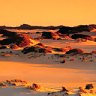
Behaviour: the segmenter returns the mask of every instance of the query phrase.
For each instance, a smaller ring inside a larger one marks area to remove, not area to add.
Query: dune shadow
[[[0,63],[3,62],[7,62],[5,63],[10,64],[10,62],[13,62],[14,65],[14,63],[21,64],[19,63],[24,64],[38,65],[38,67],[42,67],[53,68],[59,68],[72,69],[85,70],[96,70],[96,64],[94,62],[89,64],[87,64],[83,62],[83,64],[81,63],[82,64],[78,64],[74,62],[71,64],[67,62],[65,63],[56,62],[52,63],[53,62],[47,62],[46,59],[44,63],[41,59],[39,63],[38,59],[37,60],[38,62],[34,62],[34,61],[31,57],[31,59],[26,58],[28,59],[24,58],[17,57],[19,58],[15,57],[17,58],[13,57],[2,57],[4,56],[0,57]],[[36,65],[35,67],[37,67]]]

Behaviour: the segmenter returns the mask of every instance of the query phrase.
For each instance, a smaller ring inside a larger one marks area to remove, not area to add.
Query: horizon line
[[[67,26],[71,27],[83,25],[96,25],[96,24],[92,23],[88,24],[82,24],[70,25],[59,24],[57,25],[33,25],[26,23],[21,23],[23,24],[13,25],[7,25],[3,24],[5,25],[0,25],[0,26],[11,27],[18,27],[25,24],[31,26],[38,26],[36,27],[40,26],[43,27],[47,27],[54,26],[52,27],[61,26]]]

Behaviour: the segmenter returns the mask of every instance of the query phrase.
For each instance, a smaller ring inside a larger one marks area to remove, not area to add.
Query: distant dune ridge
[[[9,31],[9,29],[5,29],[8,27],[2,27],[4,28],[0,29],[1,38],[0,43],[1,49],[7,49],[18,50],[22,50],[20,51],[24,53],[24,54],[32,52],[37,53],[43,53],[47,54],[45,53],[60,54],[74,54],[78,53],[79,54],[86,53],[86,51],[85,53],[81,47],[81,49],[79,48],[74,47],[73,45],[71,46],[71,41],[74,45],[76,41],[76,43],[84,44],[83,43],[83,42],[87,42],[87,40],[89,40],[88,42],[91,41],[89,42],[94,42],[95,45],[95,38],[96,38],[94,34],[95,34],[94,30],[92,33],[92,28],[95,28],[95,25],[81,25],[79,26],[71,27],[67,27],[63,26],[61,27],[56,31],[57,30],[53,31],[52,30],[50,31],[49,29],[45,31],[44,32],[42,28],[42,32],[40,32],[36,33],[38,32],[33,33],[35,32],[30,32],[31,30],[28,31],[28,30],[25,32],[22,33],[22,32]],[[56,47],[55,45],[55,47],[50,44],[52,42],[49,42],[49,45],[43,43],[45,42],[42,42],[48,40],[59,42],[61,43],[63,40],[66,46],[64,47]],[[28,26],[31,27],[33,26],[30,25],[24,24],[20,26],[20,27],[24,28],[24,25],[25,27],[25,29],[23,30],[28,29],[29,29]],[[93,51],[89,52],[90,53],[96,50],[91,50]],[[65,43],[69,42],[68,43],[68,44]],[[17,28],[16,31],[18,30]],[[40,28],[39,30],[41,30]],[[73,46],[73,49],[72,47]]]
[[[73,48],[72,49],[73,44],[72,47],[70,44],[71,42],[75,44],[75,42],[83,44],[84,41],[85,43],[88,39],[90,42],[94,42],[95,45],[95,35],[93,38],[93,35],[90,35],[91,31],[87,28],[89,28],[88,25],[81,25],[80,26],[74,27],[66,27],[62,26],[61,28],[56,31],[49,32],[51,31],[49,30],[45,31],[44,32],[42,28],[42,32],[36,33],[38,32],[33,33],[28,31],[27,29],[27,31],[22,33],[23,32],[8,31],[8,29],[0,29],[1,38],[4,38],[0,40],[1,47],[0,47],[1,49],[5,48],[3,49],[21,50],[21,52],[25,54],[28,53],[32,52],[33,53],[42,53],[47,54],[45,53],[60,54],[78,54],[87,53],[82,50],[84,49],[76,48],[77,47]],[[67,46],[63,47],[56,47],[52,46],[49,42],[49,45],[43,43],[42,41],[46,40],[44,41],[49,40],[54,40],[52,41],[56,40],[56,42],[60,42],[61,44],[61,41],[64,41],[66,46],[66,42],[69,42]],[[27,24],[23,24],[22,26],[21,24],[21,27],[28,26]],[[87,34],[86,36],[85,32],[88,33],[89,33],[89,35]],[[96,50],[91,50],[93,51],[89,52],[90,53]],[[79,35],[78,32],[81,32]],[[92,27],[92,25],[89,25],[90,26]],[[34,37],[35,35],[36,37],[36,38]],[[96,32],[91,32],[94,33]],[[93,26],[95,28],[94,26],[96,25]],[[69,41],[66,41],[67,40]]]
[[[9,26],[11,27],[7,26],[0,26],[1,29],[31,29],[29,30],[34,29],[52,29],[52,30],[56,29],[60,29],[61,27],[61,31],[63,27],[65,31],[72,31],[70,30],[74,31],[74,33],[78,31],[83,31],[81,30],[85,31],[89,31],[95,29],[96,29],[96,24],[84,25],[80,25],[71,27],[62,25],[56,26],[33,26],[26,24],[22,24],[22,25],[14,27]]]
[[[1,76],[0,81],[3,80],[7,80],[5,81],[0,83],[0,96],[31,96],[96,96],[96,79],[95,74],[96,76],[96,69],[95,71],[96,65],[96,26],[95,24],[89,25],[81,25],[72,27],[64,26],[44,26],[46,27],[38,26],[32,26],[27,24],[23,24],[18,27],[12,27],[0,26],[0,78]],[[16,79],[12,80],[11,79],[17,78],[24,79],[22,80]],[[31,83],[23,80],[27,80],[32,81]],[[60,85],[59,89],[55,87]],[[42,87],[42,85],[48,86],[46,87]]]

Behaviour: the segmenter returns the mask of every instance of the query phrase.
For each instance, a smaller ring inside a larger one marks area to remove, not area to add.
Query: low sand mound
[[[18,42],[17,40],[16,45],[20,47],[24,47],[37,44],[40,42],[38,41],[37,41],[31,38],[29,35],[25,34],[19,34],[18,37]]]
[[[70,37],[73,39],[79,39],[80,38],[88,40],[93,40],[93,38],[91,36],[82,34],[74,34]]]
[[[26,46],[31,46],[32,45],[38,44],[40,42],[36,40],[33,39],[30,35],[27,34],[20,34],[20,33],[16,33],[16,32],[10,32],[11,31],[3,30],[3,29],[0,29],[0,34],[3,34],[3,36],[2,37],[5,37],[3,40],[0,40],[0,43],[1,45],[10,45],[10,46],[12,49],[17,49],[18,47],[26,47]],[[5,36],[6,36],[6,37]]]
[[[29,83],[27,81],[16,79],[12,79],[14,80],[7,80],[4,82],[8,85],[13,86],[25,86]]]
[[[17,33],[16,32],[12,32],[4,29],[0,29],[0,34],[2,34],[2,38],[3,37],[7,36],[5,37],[11,37],[11,38],[17,35]]]
[[[41,53],[52,53],[52,50],[49,50],[48,48],[37,46],[30,46],[32,47],[27,47],[22,50],[23,53],[26,54],[30,52]]]
[[[70,47],[72,46],[67,46],[64,48],[53,48],[53,51],[57,52],[61,52],[65,53],[73,48]]]
[[[60,38],[58,34],[54,32],[43,32],[41,37],[45,39],[59,39]]]
[[[61,27],[58,31],[58,33],[65,34],[70,34],[79,33],[85,31],[89,32],[90,31],[87,25],[81,25],[72,27],[66,26],[61,26]]]
[[[79,49],[72,49],[68,51],[65,53],[67,54],[73,55],[80,54],[84,53],[83,50]]]

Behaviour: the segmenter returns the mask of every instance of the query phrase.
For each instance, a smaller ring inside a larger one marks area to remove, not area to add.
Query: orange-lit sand
[[[96,52],[95,54],[96,46],[96,42],[87,40],[86,42],[83,42],[71,39],[66,40],[62,40],[44,39],[40,39],[41,44],[43,44],[46,46],[57,48],[68,48],[68,46],[74,48],[79,48],[84,51],[84,53],[76,55],[75,53],[74,57],[72,54],[68,55],[64,55],[65,52],[62,51],[60,54],[57,50],[57,53],[51,49],[49,49],[53,51],[51,53],[43,52],[41,54],[39,50],[33,52],[31,51],[27,52],[29,53],[24,54],[22,50],[24,49],[22,48],[17,48],[16,50],[12,49],[11,49],[8,45],[6,49],[1,49],[0,52],[0,81],[15,79],[17,79],[29,81],[33,83],[40,84],[44,89],[41,89],[38,91],[42,93],[38,93],[37,89],[36,91],[29,90],[24,86],[10,86],[10,83],[7,87],[3,88],[0,85],[1,90],[0,91],[0,95],[5,96],[29,96],[49,96],[46,94],[50,91],[47,91],[50,89],[50,90],[51,92],[59,90],[60,92],[60,88],[63,86],[67,88],[69,90],[75,90],[74,88],[78,89],[77,88],[81,87],[85,88],[85,85],[88,84],[92,83],[96,89]],[[94,90],[95,94],[94,95],[89,92],[87,95],[85,94],[81,96],[96,96],[96,92]],[[67,96],[78,96],[75,92],[71,93]],[[37,44],[38,42],[29,38],[32,41],[33,45]],[[50,95],[53,96],[63,96],[61,95]],[[34,34],[31,34],[33,38],[34,37],[35,33]],[[49,89],[45,90],[45,88],[49,88]],[[72,95],[73,93],[76,95]],[[65,62],[61,62],[64,61],[65,59]],[[94,51],[94,53],[91,52]],[[33,86],[31,85],[30,85],[31,87]]]
[[[79,86],[77,87],[86,85],[86,83],[92,83],[96,85],[95,80],[96,82],[96,78],[95,76],[96,70],[94,70],[94,66],[95,68],[96,66],[95,67],[92,63],[91,68],[92,69],[88,69],[89,68],[86,63],[86,69],[84,70],[83,71],[83,66],[79,66],[78,68],[80,69],[68,68],[64,68],[64,65],[60,65],[59,68],[57,65],[53,65],[56,67],[52,68],[54,66],[49,65],[35,64],[19,63],[11,62],[6,62],[0,61],[0,80],[13,79],[18,78],[16,79],[21,79],[31,81],[33,82],[42,84],[42,85],[51,87],[52,85],[53,87],[60,86],[73,87],[73,88]],[[70,63],[68,66],[67,64],[67,67],[72,65]],[[73,66],[74,68],[75,64],[71,66]],[[46,67],[43,67],[44,66]]]

